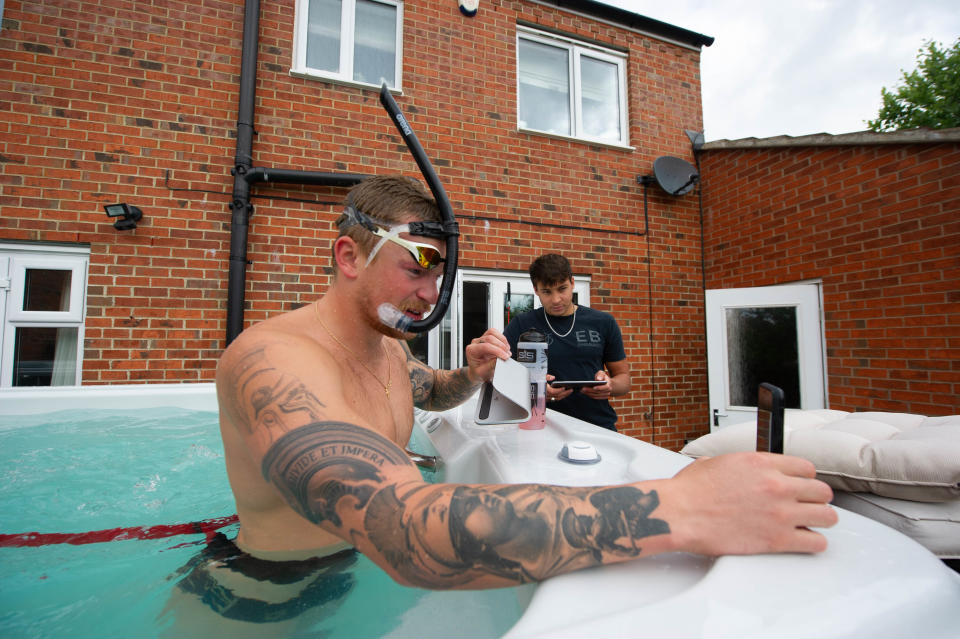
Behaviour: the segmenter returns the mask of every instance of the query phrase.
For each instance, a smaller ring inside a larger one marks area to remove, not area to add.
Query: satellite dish
[[[699,181],[699,174],[693,165],[679,158],[670,156],[663,156],[656,159],[654,163],[654,175],[660,187],[669,194],[677,196],[685,194],[694,188],[695,184]]]

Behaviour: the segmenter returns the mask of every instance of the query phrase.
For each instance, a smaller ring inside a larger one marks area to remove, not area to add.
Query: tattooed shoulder
[[[275,353],[271,356],[271,344],[262,340],[233,352],[229,368],[219,372],[222,377],[221,392],[235,408],[242,426],[249,432],[263,429],[272,441],[278,438],[285,432],[304,424],[320,420],[325,403],[295,374],[275,364],[276,360],[281,356]]]

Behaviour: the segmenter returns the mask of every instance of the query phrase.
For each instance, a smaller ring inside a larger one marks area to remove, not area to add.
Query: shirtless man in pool
[[[246,329],[222,355],[216,379],[227,468],[241,523],[236,546],[253,557],[317,557],[351,546],[366,555],[399,583],[432,589],[500,587],[541,580],[564,572],[670,551],[686,551],[708,555],[823,551],[826,538],[810,528],[834,525],[830,487],[816,479],[813,465],[802,459],[758,453],[737,454],[696,461],[670,479],[592,488],[542,485],[465,485],[425,483],[402,449],[411,434],[413,406],[439,411],[464,402],[493,371],[496,360],[511,356],[503,334],[492,329],[466,347],[467,366],[455,371],[435,371],[415,359],[399,339],[407,337],[381,324],[376,308],[387,301],[418,320],[437,299],[443,241],[388,230],[414,220],[440,220],[434,201],[418,182],[402,177],[378,177],[354,186],[333,247],[335,281],[317,302]],[[361,221],[369,219],[383,232],[375,233]]]

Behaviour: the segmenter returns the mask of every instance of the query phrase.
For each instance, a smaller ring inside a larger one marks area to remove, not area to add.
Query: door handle
[[[729,416],[725,413],[720,413],[718,409],[713,409],[713,426],[720,426],[719,422],[719,418]]]

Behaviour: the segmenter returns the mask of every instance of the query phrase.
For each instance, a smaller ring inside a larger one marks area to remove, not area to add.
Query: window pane
[[[463,281],[462,306],[463,310],[462,323],[462,337],[461,341],[464,346],[470,344],[473,339],[481,336],[491,324],[488,315],[489,282]]]
[[[519,61],[519,127],[564,135],[571,135],[571,129],[569,73],[569,54],[567,49],[530,41],[520,38],[518,55]]]
[[[725,309],[729,385],[730,389],[729,406],[757,406],[757,388],[761,382],[769,382],[783,389],[785,394],[785,408],[801,408],[800,403],[797,311],[796,307],[744,307]]]
[[[334,72],[340,72],[340,36],[342,4],[341,0],[310,0],[308,15],[306,54],[306,65],[311,68]]]
[[[503,324],[505,327],[509,324],[511,319],[522,313],[530,311],[534,309],[534,294],[511,294],[506,296],[504,314],[504,320]]]
[[[78,328],[74,327],[17,327],[15,336],[13,371],[13,386],[47,386],[76,385],[77,345]]]
[[[26,269],[23,300],[23,311],[69,311],[72,270]]]
[[[594,138],[616,141],[621,140],[619,109],[620,101],[618,68],[616,64],[581,56],[581,86],[582,118],[585,135]]]
[[[354,80],[378,85],[384,81],[391,87],[395,85],[396,43],[396,7],[366,0],[357,0],[354,41]]]
[[[440,369],[451,369],[453,366],[452,361],[452,316],[453,310],[451,305],[448,309],[440,325],[439,347],[440,349]]]

